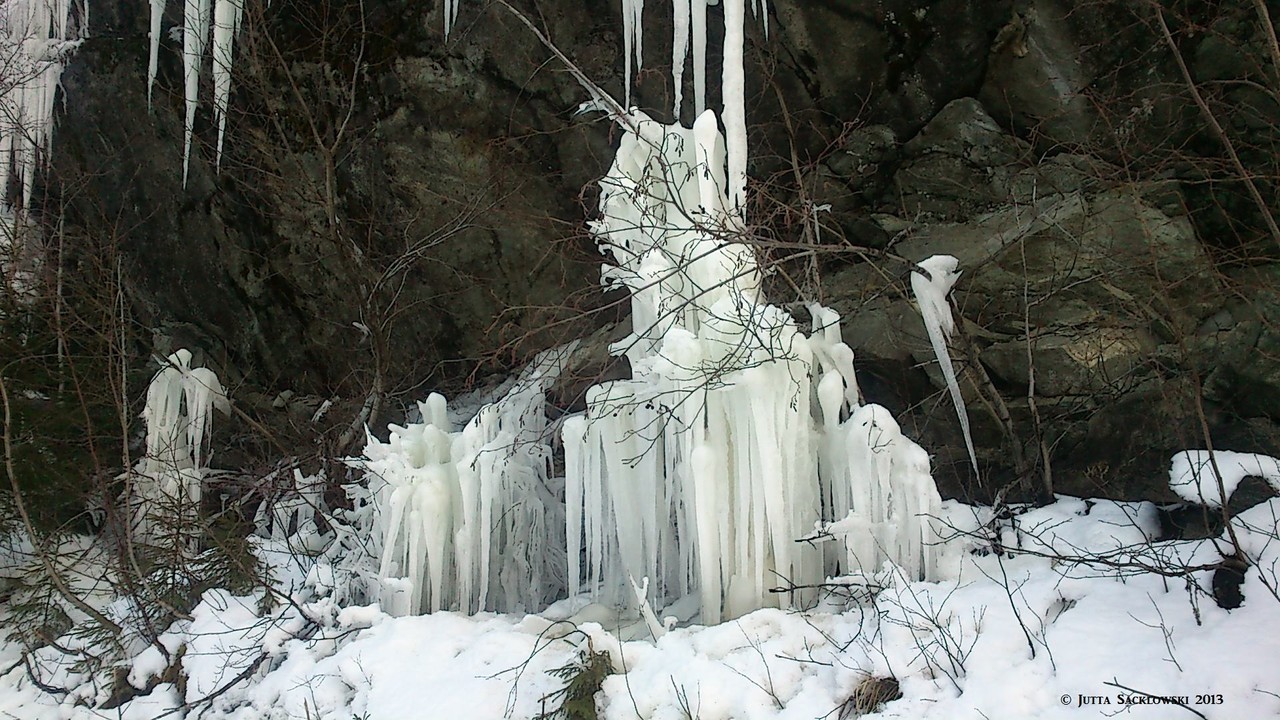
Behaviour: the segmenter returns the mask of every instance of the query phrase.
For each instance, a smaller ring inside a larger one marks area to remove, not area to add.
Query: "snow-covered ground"
[[[597,697],[601,717],[704,720],[850,717],[849,699],[868,677],[896,677],[902,697],[882,705],[875,718],[1089,718],[1128,712],[1137,718],[1280,718],[1280,600],[1275,595],[1277,499],[1236,517],[1237,535],[1247,554],[1260,560],[1246,574],[1241,608],[1221,610],[1210,597],[1211,570],[1190,572],[1192,584],[1141,567],[1172,569],[1220,560],[1213,540],[1151,542],[1158,526],[1152,505],[1065,498],[998,523],[1002,552],[993,552],[989,533],[964,538],[966,552],[941,583],[908,582],[892,566],[858,580],[812,611],[761,610],[712,627],[678,627],[654,641],[643,623],[581,601],[561,601],[538,616],[448,613],[392,618],[373,606],[339,608],[325,592],[325,571],[300,565],[297,557],[263,545],[280,587],[294,602],[210,590],[188,620],[175,623],[159,641],[182,668],[160,679],[169,663],[155,645],[136,654],[127,670],[130,684],[151,690],[112,710],[100,709],[110,694],[109,672],[93,676],[74,673],[64,654],[47,647],[22,664],[20,646],[10,643],[0,651],[0,718],[191,718],[278,719],[531,718],[556,706],[545,698],[565,683],[550,672],[574,660],[585,646],[612,656],[614,670]],[[944,512],[957,528],[973,528],[990,519],[984,510],[948,503]],[[1113,567],[1072,561],[1086,555],[1105,557]],[[1189,707],[1155,702],[1143,694],[1173,697]]]

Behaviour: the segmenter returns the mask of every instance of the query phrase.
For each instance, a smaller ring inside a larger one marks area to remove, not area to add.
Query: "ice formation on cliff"
[[[14,206],[29,207],[39,160],[49,149],[52,137],[54,103],[67,55],[79,45],[87,27],[88,3],[69,0],[9,0],[0,5],[0,181],[0,198],[7,209]],[[17,197],[10,197],[8,190],[10,176],[17,178]]]
[[[602,271],[603,283],[630,291],[632,333],[610,349],[629,360],[632,378],[598,384],[586,392],[587,411],[563,421],[564,466],[563,505],[547,472],[550,454],[540,388],[505,398],[481,411],[460,434],[450,431],[439,395],[424,403],[422,424],[394,428],[388,444],[371,439],[363,465],[374,473],[382,601],[400,613],[439,609],[533,608],[557,582],[572,597],[584,592],[617,605],[664,606],[683,597],[697,597],[706,624],[771,605],[801,603],[805,598],[770,591],[781,584],[812,585],[832,573],[875,569],[890,560],[918,578],[935,575],[944,547],[932,522],[941,505],[924,451],[903,436],[887,410],[860,404],[851,349],[841,341],[836,312],[814,305],[809,335],[801,332],[791,315],[762,297],[762,273],[745,232],[746,146],[743,57],[745,0],[726,0],[721,116],[702,110],[691,127],[660,124],[636,109],[613,118],[624,129],[614,164],[601,183],[600,216],[591,228],[610,263]],[[696,107],[705,105],[705,1],[676,2],[674,60],[693,44]],[[628,76],[640,57],[641,2],[623,1]],[[563,511],[565,566],[547,565],[549,518]],[[820,528],[845,540],[847,553],[840,557],[800,541]],[[522,594],[495,601],[489,597],[499,575]],[[502,528],[494,517],[520,518]]]
[[[180,349],[168,357],[150,383],[142,416],[146,424],[146,451],[131,475],[135,536],[145,540],[154,540],[168,529],[177,514],[194,511],[200,503],[205,467],[204,446],[210,436],[213,410],[229,411],[225,392],[216,374],[210,369],[191,366],[192,355],[188,350]]]
[[[739,231],[742,226],[729,182],[725,145],[712,113],[703,114],[692,129],[662,125],[635,110],[621,122],[627,128],[611,170],[602,181],[600,218],[592,229],[613,264],[603,271],[604,282],[626,286],[632,297],[632,333],[613,348],[629,360],[633,378],[597,385],[588,392],[586,413],[566,420],[564,430],[570,595],[584,588],[616,604],[625,600],[631,578],[648,578],[658,606],[692,593],[700,597],[703,622],[711,623],[765,606],[800,600],[769,592],[778,585],[819,583],[826,573],[875,568],[890,559],[915,576],[933,575],[943,546],[926,516],[936,516],[941,502],[931,479],[927,454],[903,435],[884,408],[860,405],[850,349],[840,339],[836,313],[814,306],[812,332],[805,336],[786,312],[762,299],[758,262]],[[848,557],[826,562],[816,549],[796,541],[823,524],[847,540]]]
[[[391,427],[387,443],[369,436],[364,458],[352,462],[368,471],[373,553],[378,563],[377,584],[366,596],[379,600],[386,611],[400,615],[444,609],[518,611],[535,611],[552,602],[564,587],[563,506],[555,496],[549,477],[551,454],[544,393],[559,371],[561,359],[574,348],[567,346],[542,353],[500,398],[486,405],[460,430],[453,429],[444,397],[435,393],[419,406],[421,422]]]

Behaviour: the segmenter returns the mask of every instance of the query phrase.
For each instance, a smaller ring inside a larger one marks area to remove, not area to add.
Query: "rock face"
[[[952,494],[988,497],[1018,474],[1037,474],[1040,442],[1050,450],[1057,487],[1063,492],[1163,498],[1163,464],[1175,450],[1203,446],[1196,396],[1218,446],[1274,453],[1280,444],[1280,298],[1241,289],[1280,287],[1258,209],[1227,168],[1152,21],[1124,3],[1104,1],[1088,13],[1060,0],[890,0],[868,5],[839,0],[772,0],[769,37],[752,30],[748,78],[759,235],[790,281],[778,293],[815,295],[844,313],[846,339],[858,353],[868,395],[902,413],[903,425],[935,453]],[[501,369],[556,341],[596,330],[615,313],[597,291],[597,259],[582,227],[594,199],[589,186],[611,161],[609,124],[572,113],[586,95],[530,32],[501,8],[466,2],[451,38],[443,38],[442,4],[417,0],[280,0],[250,9],[240,46],[226,150],[220,169],[212,165],[210,110],[202,106],[188,184],[181,187],[181,47],[168,33],[180,24],[181,3],[170,3],[154,102],[146,102],[147,4],[139,0],[94,2],[94,30],[63,79],[66,107],[44,189],[46,208],[63,208],[73,271],[118,258],[145,353],[178,344],[201,346],[226,378],[274,396],[280,390],[361,398],[372,390],[407,401],[483,367]],[[964,273],[954,296],[966,330],[956,348],[982,454],[983,479],[967,478],[955,420],[936,396],[941,380],[906,287],[910,263],[938,252],[958,256]],[[621,97],[621,24],[616,1],[558,0],[539,3],[535,22],[586,75]],[[1197,78],[1243,80],[1274,89],[1255,20],[1243,9],[1203,8],[1202,36],[1170,18],[1175,43]],[[1280,108],[1241,82],[1210,98],[1225,117],[1250,169],[1274,162]],[[635,101],[659,117],[670,117],[670,31],[661,6],[646,12],[646,69],[635,77]],[[796,243],[813,245],[815,261],[786,259]],[[717,74],[720,40],[712,35],[710,75]]]

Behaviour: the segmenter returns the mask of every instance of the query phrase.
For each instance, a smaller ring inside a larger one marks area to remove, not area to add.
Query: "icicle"
[[[210,0],[185,0],[183,38],[183,52],[185,99],[184,151],[182,183],[185,188],[189,171],[190,155],[198,97],[200,71],[206,40],[209,34],[210,14]]]
[[[921,261],[919,267],[929,273],[928,277],[918,272],[912,272],[911,283],[931,344],[942,371],[957,413],[969,456],[976,476],[979,472],[964,402],[947,347],[947,341],[954,329],[954,323],[947,297],[959,276],[957,258],[947,255],[936,255]]]
[[[211,412],[215,407],[226,414],[230,409],[226,399],[224,389],[215,373],[207,368],[195,368],[186,373],[183,379],[183,391],[189,422],[187,432],[187,445],[191,449],[192,465],[197,468],[203,467],[202,459],[203,445],[210,432],[211,422]]]
[[[691,14],[690,0],[673,0],[673,38],[672,49],[673,113],[673,123],[679,123],[683,101],[683,79],[685,65],[689,54]]]
[[[691,25],[693,56],[695,102],[695,117],[701,117],[707,108],[706,97],[706,60],[707,38],[707,0],[691,0]]]
[[[217,125],[217,135],[215,155],[215,167],[219,169],[224,141],[231,82],[231,73],[234,54],[234,41],[240,25],[243,9],[243,0],[217,0],[214,15],[213,47],[214,112]]]
[[[741,214],[745,211],[745,197],[747,154],[747,145],[745,111],[745,76],[743,62],[745,36],[744,0],[724,0],[725,22],[724,52],[722,82],[722,96],[724,109],[722,117],[726,129],[725,142],[728,171],[728,206],[731,211]]]
[[[638,74],[643,68],[643,26],[644,0],[626,0],[630,4],[633,15],[632,26],[634,37],[632,45],[635,58],[635,70]]]
[[[769,35],[768,0],[753,0],[752,5],[753,13],[761,24],[765,38],[768,39]]]
[[[636,3],[642,0],[621,0],[621,12],[623,24],[624,58],[624,107],[628,109],[632,108],[631,96],[635,70],[639,70],[638,52],[636,48],[637,36],[642,33],[642,29],[638,26],[636,14]],[[633,69],[633,58],[637,59]]]
[[[150,0],[149,62],[148,67],[148,108],[152,103],[153,90],[158,70],[158,60],[163,16],[167,0]]]
[[[459,0],[445,0],[444,7],[444,34],[446,39],[450,36],[453,26],[455,25],[458,12],[458,4]]]

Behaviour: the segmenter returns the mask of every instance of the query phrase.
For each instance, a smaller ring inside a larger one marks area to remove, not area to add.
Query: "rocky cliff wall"
[[[1048,453],[1061,492],[1162,497],[1162,466],[1176,449],[1203,446],[1196,396],[1216,444],[1239,450],[1280,451],[1280,334],[1272,241],[1263,214],[1200,112],[1172,52],[1175,48],[1274,209],[1278,85],[1260,26],[1245,2],[1168,7],[1169,44],[1153,14],[1116,2],[773,0],[768,38],[755,29],[748,54],[757,237],[779,263],[778,300],[819,297],[845,314],[847,341],[857,350],[869,399],[888,404],[934,453],[951,494],[987,497],[1013,478],[1039,476]],[[596,289],[597,260],[582,228],[613,140],[607,122],[573,114],[584,93],[532,34],[500,7],[466,2],[457,29],[444,39],[441,3],[409,0],[277,0],[269,8],[251,7],[239,53],[226,153],[215,169],[208,108],[201,109],[190,180],[181,187],[180,44],[172,35],[181,5],[170,8],[153,104],[146,103],[146,2],[95,2],[94,31],[64,78],[66,106],[45,188],[46,208],[65,208],[69,234],[85,240],[69,267],[104,248],[120,250],[134,317],[161,349],[176,343],[200,346],[230,377],[256,391],[361,397],[372,388],[404,401],[484,367],[506,367],[547,344],[621,319]],[[967,478],[955,424],[905,288],[911,262],[937,252],[955,254],[965,271],[955,297],[966,324],[958,349],[988,477]],[[620,96],[622,57],[618,8],[606,0],[547,0],[521,5],[583,72]],[[670,117],[670,35],[660,7],[650,7],[644,70],[635,77],[636,102],[658,116]],[[815,233],[813,206],[830,204]],[[803,243],[818,250],[791,258]]]

